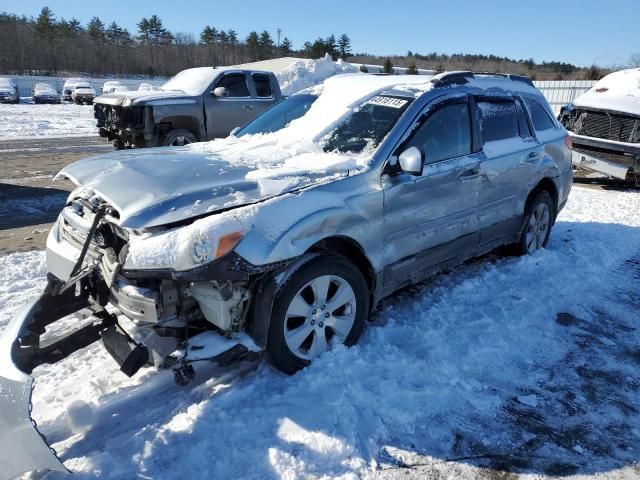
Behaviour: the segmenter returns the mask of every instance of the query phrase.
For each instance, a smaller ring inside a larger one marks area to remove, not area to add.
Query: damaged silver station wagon
[[[48,284],[41,297],[15,316],[0,341],[0,468],[10,475],[37,469],[66,470],[31,422],[30,403],[33,370],[41,364],[54,363],[100,339],[128,376],[149,364],[174,369],[177,382],[186,384],[194,375],[191,362],[205,358],[225,364],[264,351],[267,359],[278,369],[291,374],[336,343],[355,344],[375,303],[400,288],[421,281],[439,271],[506,245],[520,255],[545,247],[557,215],[567,201],[572,179],[570,142],[541,93],[525,77],[451,72],[432,77],[341,75],[280,102],[226,139],[184,147],[118,152],[82,160],[63,169],[59,175],[77,184],[47,239]],[[46,338],[50,325],[62,319],[74,328],[64,337]]]

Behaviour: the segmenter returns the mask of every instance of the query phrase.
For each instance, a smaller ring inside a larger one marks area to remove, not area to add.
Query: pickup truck
[[[233,129],[241,126],[277,102],[282,98],[278,82],[274,74],[270,72],[227,68],[198,67],[182,71],[165,83],[159,90],[123,92],[99,96],[94,100],[94,112],[100,136],[112,142],[115,149],[161,146],[179,146],[228,136]]]

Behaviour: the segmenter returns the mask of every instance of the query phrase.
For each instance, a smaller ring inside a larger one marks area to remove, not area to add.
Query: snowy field
[[[6,140],[20,138],[37,138],[79,136],[97,136],[96,122],[93,116],[93,105],[78,105],[70,103],[57,104],[53,105],[45,104],[21,103],[16,105],[0,104],[0,140]]]
[[[41,138],[75,136],[97,136],[96,122],[93,116],[93,106],[80,106],[73,104],[46,105],[38,105],[31,103],[30,99],[24,98],[19,105],[10,105],[0,104],[0,140],[37,137]],[[329,56],[316,60],[303,60],[295,62],[276,75],[280,84],[283,95],[290,95],[304,88],[315,85],[336,74],[358,71],[355,66],[341,61],[333,62]]]
[[[579,475],[580,479],[602,474],[608,478],[640,478],[640,413],[639,345],[640,297],[640,196],[633,192],[598,191],[575,187],[555,227],[548,249],[524,258],[485,257],[385,300],[357,347],[334,349],[294,376],[280,374],[265,364],[247,366],[216,380],[208,378],[212,371],[199,366],[197,383],[183,389],[174,385],[169,372],[143,371],[131,380],[122,375],[99,343],[53,366],[39,366],[34,394],[34,417],[76,478],[258,478],[457,478],[519,478],[519,474],[501,476],[484,468],[534,475]],[[0,257],[0,331],[22,304],[36,297],[45,283],[44,253],[30,252]]]

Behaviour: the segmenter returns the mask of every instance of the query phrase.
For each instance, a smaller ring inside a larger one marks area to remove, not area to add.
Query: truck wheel
[[[526,206],[523,227],[520,239],[517,243],[513,245],[513,252],[517,255],[525,255],[530,254],[546,246],[549,240],[551,229],[553,225],[555,212],[554,204],[548,192],[544,191],[537,191]]]
[[[196,137],[190,132],[184,129],[176,129],[170,131],[164,138],[160,146],[182,146],[197,142]]]
[[[266,352],[269,362],[283,372],[291,374],[308,365],[312,359],[328,350],[330,342],[342,343],[348,346],[355,344],[362,332],[368,312],[369,297],[366,281],[356,266],[342,256],[318,256],[312,258],[292,273],[276,290],[267,339]]]

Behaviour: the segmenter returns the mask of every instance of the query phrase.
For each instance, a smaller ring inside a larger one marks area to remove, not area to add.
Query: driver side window
[[[246,76],[241,73],[232,73],[223,76],[216,85],[216,88],[221,87],[225,87],[227,90],[227,98],[236,97],[249,97],[250,95],[247,85]]]
[[[405,149],[414,146],[418,148],[425,154],[425,165],[470,154],[472,150],[471,131],[471,121],[468,102],[459,103],[449,103],[436,108],[417,129],[405,145]]]

